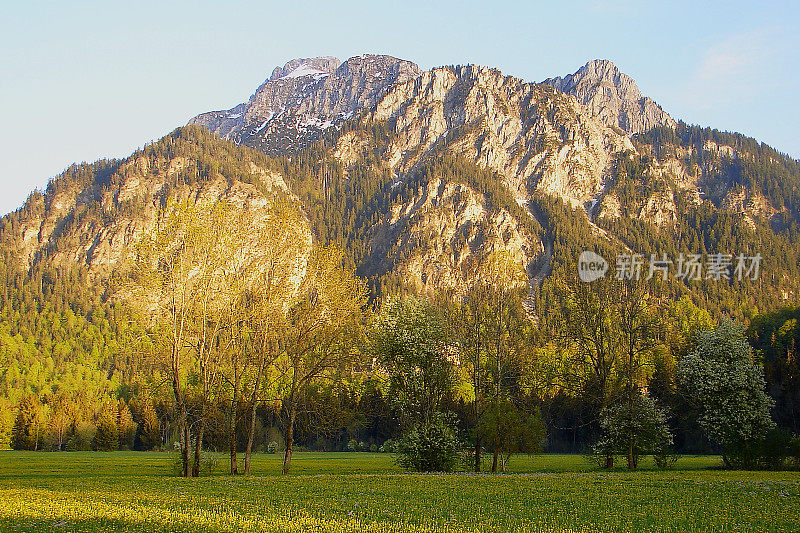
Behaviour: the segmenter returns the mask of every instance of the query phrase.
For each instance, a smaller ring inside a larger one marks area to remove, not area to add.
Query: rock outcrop
[[[351,58],[341,64],[337,58],[325,57],[293,60],[273,71],[272,76],[262,84],[248,101],[229,110],[204,113],[192,119],[189,123],[201,125],[229,140],[258,149],[270,155],[277,155],[302,149],[319,136],[321,132],[346,120],[362,109],[372,107],[388,88],[418,76],[422,71],[413,63],[388,56],[366,54]]]
[[[594,60],[589,62],[573,74],[562,77],[549,78],[541,82],[573,96],[607,125],[617,127],[630,134],[643,132],[655,126],[675,126],[675,122],[654,100],[642,95],[633,79],[620,71],[613,62],[606,60]]]

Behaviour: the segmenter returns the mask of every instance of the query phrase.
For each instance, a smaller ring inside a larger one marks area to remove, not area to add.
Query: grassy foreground
[[[513,458],[508,475],[414,475],[401,473],[387,455],[359,453],[296,453],[291,476],[281,476],[279,456],[260,455],[255,458],[254,476],[231,478],[222,474],[225,459],[220,455],[220,475],[188,480],[169,476],[170,455],[157,453],[118,452],[36,453],[0,451],[0,531],[182,531],[357,532],[410,531],[414,532],[487,531],[800,531],[800,475],[789,472],[732,472],[716,470],[718,458],[681,458],[675,471],[659,472],[647,468],[636,473],[592,471],[580,456],[542,456]]]

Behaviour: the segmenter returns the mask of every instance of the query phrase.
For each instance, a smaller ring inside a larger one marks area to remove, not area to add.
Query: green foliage
[[[36,396],[29,395],[20,403],[14,424],[11,437],[11,447],[16,450],[38,450],[42,446],[44,433],[47,425],[46,412]]]
[[[456,383],[456,376],[449,335],[444,320],[439,311],[425,298],[414,296],[392,297],[384,303],[372,326],[372,352],[380,358],[384,369],[389,374],[390,399],[403,414],[407,424],[418,424],[431,420],[449,397]]]
[[[506,465],[511,455],[521,453],[539,453],[546,436],[546,430],[539,412],[526,413],[510,401],[502,399],[494,402],[487,408],[481,417],[479,429],[482,439],[492,450],[496,450],[501,456],[501,470],[505,471]]]
[[[105,413],[99,420],[97,426],[97,432],[95,433],[93,446],[95,450],[104,451],[112,451],[117,449],[119,445],[119,431],[116,420],[113,413]]]
[[[768,386],[768,392],[775,401],[773,412],[776,422],[794,433],[800,434],[800,370],[800,306],[790,306],[754,317],[747,329],[747,337],[754,350],[756,360],[762,362]]]
[[[407,469],[419,472],[452,472],[458,464],[460,444],[453,426],[453,421],[441,413],[435,413],[431,418],[415,426],[403,436],[397,444],[397,461],[399,465]]]
[[[751,349],[744,337],[744,328],[729,321],[725,321],[713,330],[703,332],[698,335],[696,348],[680,361],[678,368],[679,381],[685,392],[696,404],[700,410],[699,424],[707,434],[723,448],[727,465],[749,467],[756,465],[757,445],[774,425],[768,413],[773,403],[764,391],[766,385],[761,367],[752,362]]]
[[[672,445],[673,440],[667,424],[665,411],[657,406],[654,400],[647,395],[637,395],[630,400],[623,400],[604,409],[600,414],[600,425],[604,435],[595,446],[596,453],[606,456],[610,454],[625,455],[632,459],[629,468],[637,468],[641,455],[657,454],[661,458],[665,458],[664,452]],[[664,460],[662,464],[666,465],[668,461]]]

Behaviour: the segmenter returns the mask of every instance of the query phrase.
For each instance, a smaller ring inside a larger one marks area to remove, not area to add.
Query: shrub
[[[278,452],[278,443],[275,441],[270,441],[267,446],[266,452],[270,454],[274,454]]]
[[[654,454],[653,459],[656,467],[662,470],[673,469],[679,458],[679,455],[669,446],[664,446]]]
[[[381,453],[398,453],[397,442],[392,439],[388,439],[379,447],[378,451]]]
[[[672,444],[672,436],[667,425],[665,411],[657,406],[654,400],[648,396],[637,394],[632,401],[625,400],[604,409],[601,413],[600,425],[605,436],[594,446],[597,454],[607,458],[612,454],[627,456],[628,460],[628,468],[633,469],[638,467],[639,458],[643,455],[660,453]]]
[[[784,468],[786,462],[791,452],[792,442],[792,437],[787,431],[779,428],[774,428],[767,433],[755,450],[756,456],[753,463],[759,468],[773,470],[778,470]]]
[[[420,424],[407,433],[399,443],[397,448],[398,454],[397,463],[404,468],[420,472],[452,472],[458,463],[459,451],[459,442],[455,431],[445,416],[436,412],[430,421]]]

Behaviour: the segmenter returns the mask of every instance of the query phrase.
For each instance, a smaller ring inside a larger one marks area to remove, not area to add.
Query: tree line
[[[284,472],[288,472],[297,443],[328,448],[394,450],[405,467],[422,470],[451,470],[468,463],[470,469],[502,471],[513,454],[557,448],[567,433],[603,467],[612,467],[619,456],[628,468],[636,468],[642,455],[654,454],[665,466],[680,448],[722,452],[729,466],[775,466],[793,452],[797,399],[791,386],[796,373],[796,309],[754,319],[747,331],[731,322],[718,323],[686,297],[677,300],[645,281],[605,279],[586,284],[563,274],[549,281],[550,306],[543,310],[530,305],[525,266],[507,253],[495,252],[476,262],[469,286],[433,294],[395,294],[370,305],[366,283],[357,277],[339,249],[313,244],[300,209],[289,201],[277,200],[265,210],[246,210],[221,201],[210,205],[183,202],[166,205],[155,228],[137,243],[134,260],[114,278],[117,304],[85,304],[84,315],[76,314],[64,285],[34,275],[33,284],[7,272],[24,289],[10,302],[18,332],[3,338],[3,357],[21,357],[6,347],[25,345],[25,338],[53,336],[53,354],[61,353],[53,323],[97,333],[74,351],[88,351],[106,370],[84,373],[70,389],[68,371],[53,380],[45,370],[64,366],[45,359],[40,381],[22,377],[9,366],[4,372],[4,431],[12,447],[24,449],[71,449],[162,448],[173,443],[180,452],[180,472],[186,476],[200,475],[204,449],[228,450],[231,474],[250,473],[251,456],[268,427],[284,455]],[[74,328],[66,337],[82,337]]]

